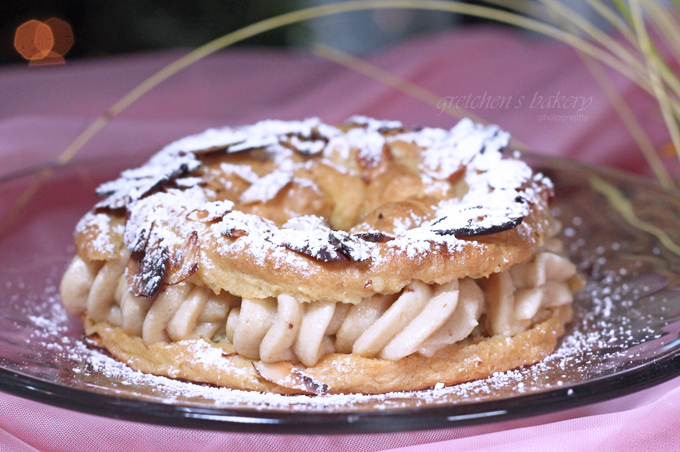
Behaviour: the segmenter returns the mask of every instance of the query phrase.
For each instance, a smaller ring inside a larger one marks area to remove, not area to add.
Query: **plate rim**
[[[275,434],[361,434],[417,431],[459,427],[528,418],[563,411],[610,400],[656,386],[680,376],[680,354],[677,350],[664,357],[614,375],[597,378],[582,384],[568,385],[534,393],[499,400],[416,408],[332,413],[277,410],[260,411],[254,408],[219,408],[199,407],[178,403],[163,403],[88,391],[48,382],[0,368],[0,389],[6,393],[56,407],[102,417],[154,425],[229,432]],[[102,411],[99,402],[104,402],[108,409],[115,405],[116,411]],[[603,392],[603,386],[609,389]]]

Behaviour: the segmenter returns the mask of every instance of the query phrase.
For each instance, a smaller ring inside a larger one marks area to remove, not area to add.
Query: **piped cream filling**
[[[527,261],[512,266],[509,270],[478,280],[466,278],[439,285],[430,285],[414,280],[398,294],[372,296],[355,305],[338,302],[300,302],[288,294],[266,299],[242,299],[225,292],[216,295],[209,289],[187,282],[165,287],[154,298],[136,297],[128,290],[125,268],[130,253],[125,251],[116,259],[104,263],[86,262],[76,255],[64,276],[61,287],[62,302],[70,314],[83,314],[97,322],[104,321],[121,328],[130,335],[141,337],[146,344],[201,338],[213,341],[230,341],[237,353],[250,359],[267,363],[285,361],[312,366],[328,353],[342,353],[393,360],[398,360],[414,353],[431,356],[439,349],[467,338],[474,334],[511,336],[528,329],[541,318],[548,308],[573,302],[571,285],[576,277],[576,267],[561,255],[561,243],[556,239],[548,239],[545,245]]]

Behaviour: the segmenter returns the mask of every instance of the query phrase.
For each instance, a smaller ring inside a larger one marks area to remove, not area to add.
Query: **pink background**
[[[680,414],[680,378],[639,393],[604,403],[544,416],[474,427],[417,432],[367,435],[311,436],[282,436],[208,432],[131,423],[67,411],[0,393],[0,451],[133,450],[274,450],[278,451],[333,450],[498,450],[546,451],[579,450],[675,450],[680,443],[680,433],[675,425]],[[496,123],[538,152],[650,174],[640,151],[575,52],[564,45],[498,29],[484,28],[462,32],[452,32],[416,40],[368,57],[374,64],[443,96],[487,95],[511,97],[510,108],[479,108],[471,111],[490,122]],[[266,118],[293,119],[315,116],[334,124],[354,114],[400,120],[411,125],[450,127],[457,121],[429,106],[335,64],[303,53],[262,50],[230,50],[211,56],[166,81],[115,119],[82,150],[77,159],[116,153],[123,156],[148,155],[171,140],[214,126],[246,124]],[[4,67],[0,72],[0,176],[43,162],[53,161],[80,131],[138,83],[184,53],[179,51],[69,63],[59,67]],[[613,73],[612,82],[630,104],[658,148],[669,141],[655,102],[626,79]],[[532,103],[533,98],[559,95],[593,98],[581,113],[588,119],[579,121],[540,121],[540,115],[570,115],[577,112],[572,108],[546,108]],[[678,166],[674,158],[668,165]]]

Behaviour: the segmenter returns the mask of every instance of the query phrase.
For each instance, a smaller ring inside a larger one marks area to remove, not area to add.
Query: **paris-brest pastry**
[[[75,231],[76,254],[62,280],[61,297],[67,312],[82,317],[87,335],[118,359],[143,372],[230,388],[281,393],[384,393],[460,383],[539,361],[551,353],[571,316],[572,293],[583,283],[573,264],[563,256],[558,223],[551,215],[552,182],[505,149],[510,136],[495,126],[481,126],[464,119],[450,130],[431,128],[409,129],[399,122],[353,117],[344,126],[330,126],[315,118],[302,121],[264,121],[245,127],[215,129],[171,143],[139,168],[128,170],[96,189],[101,201],[79,221]]]

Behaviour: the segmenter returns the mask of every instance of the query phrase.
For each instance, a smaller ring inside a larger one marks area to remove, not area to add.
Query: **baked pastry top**
[[[572,292],[581,284],[574,265],[562,256],[558,224],[547,207],[554,190],[548,178],[534,172],[514,154],[502,155],[510,137],[495,126],[484,127],[465,119],[451,129],[408,129],[400,123],[353,116],[344,126],[334,127],[312,118],[302,121],[264,121],[247,127],[215,129],[170,144],[140,168],[124,171],[118,179],[101,185],[96,193],[104,199],[80,220],[75,233],[76,255],[61,283],[62,300],[68,312],[83,316],[87,332],[113,354],[135,368],[157,374],[237,388],[281,392],[377,392],[417,389],[440,383],[452,384],[537,361],[551,352],[569,317]],[[215,364],[195,359],[196,346],[216,352]]]

